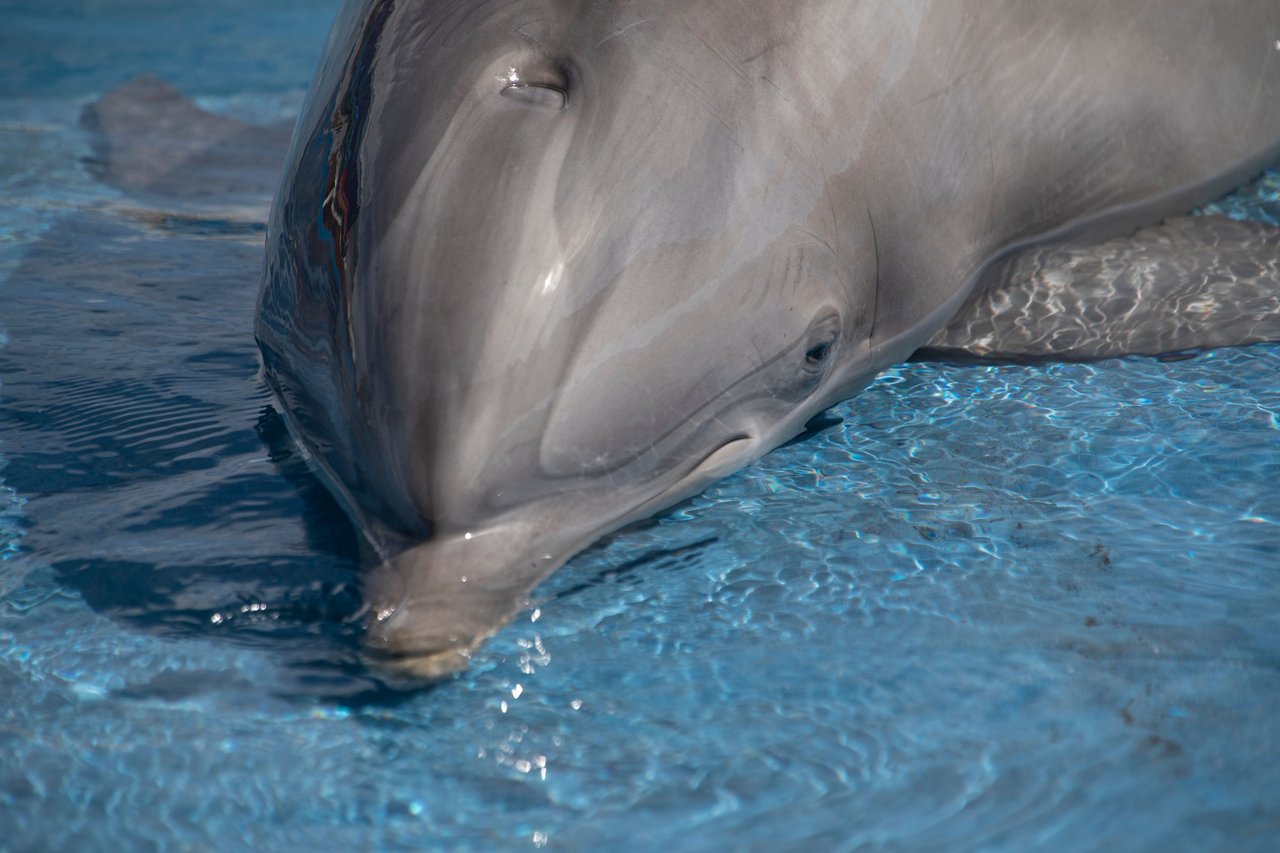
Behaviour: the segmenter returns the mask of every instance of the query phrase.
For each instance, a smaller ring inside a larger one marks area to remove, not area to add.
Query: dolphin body
[[[1240,185],[1280,156],[1280,10],[1274,0],[1163,1],[1104,0],[350,0],[340,13],[296,131],[272,214],[256,331],[267,377],[296,438],[365,534],[375,556],[365,581],[370,655],[394,669],[432,677],[463,666],[471,649],[522,608],[535,584],[600,535],[691,495],[797,434],[814,414],[860,391],[876,374],[938,336],[953,351],[974,318],[946,327],[1026,252],[1124,237]],[[1249,258],[1250,244],[1210,244],[1209,271]],[[1277,326],[1247,334],[1221,319],[1213,345],[1277,335]],[[1098,321],[1123,325],[1129,311]]]

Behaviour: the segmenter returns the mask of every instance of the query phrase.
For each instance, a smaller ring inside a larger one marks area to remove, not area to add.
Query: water
[[[483,648],[469,672],[432,691],[397,697],[378,692],[353,665],[356,546],[352,530],[290,449],[258,378],[251,329],[262,233],[251,221],[154,214],[91,179],[77,111],[104,88],[153,68],[214,108],[267,121],[296,107],[335,3],[245,0],[0,3],[0,455],[0,849],[325,848],[945,848],[1271,849],[1280,835],[1280,382],[1280,345],[1224,350],[1173,363],[1134,358],[1089,365],[899,366],[833,415],[841,422],[768,458],[655,521],[619,534],[574,560],[539,591],[539,604]],[[1280,175],[1223,204],[1234,215],[1277,219]]]

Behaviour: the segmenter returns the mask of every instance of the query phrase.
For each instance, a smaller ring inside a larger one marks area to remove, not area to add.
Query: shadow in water
[[[133,629],[166,638],[194,639],[262,648],[282,663],[278,693],[349,701],[392,701],[395,695],[361,664],[360,539],[351,523],[295,449],[260,380],[251,326],[263,249],[236,229],[218,237],[200,229],[192,235],[142,219],[76,213],[55,224],[4,285],[4,328],[11,341],[0,353],[4,382],[0,421],[7,461],[3,479],[25,498],[21,548],[29,562],[51,565],[59,581],[98,612]],[[179,691],[186,675],[157,676],[156,695]]]

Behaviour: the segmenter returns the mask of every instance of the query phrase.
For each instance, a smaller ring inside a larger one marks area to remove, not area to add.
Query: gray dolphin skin
[[[929,342],[1015,256],[1047,246],[1122,238],[1237,187],[1280,158],[1280,7],[1275,0],[935,0],[351,0],[341,11],[295,134],[269,224],[267,261],[256,330],[266,374],[295,437],[368,538],[373,564],[365,576],[369,656],[391,670],[432,678],[464,666],[472,649],[523,608],[534,585],[599,536],[690,496],[799,433],[807,421]],[[1215,330],[1213,345],[1234,342],[1229,328]],[[953,327],[945,346],[964,350]]]

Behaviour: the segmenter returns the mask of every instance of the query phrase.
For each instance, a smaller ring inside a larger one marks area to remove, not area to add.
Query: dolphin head
[[[322,72],[298,126],[289,168],[274,210],[258,328],[266,372],[299,439],[364,529],[380,558],[366,579],[370,649],[399,667],[431,676],[460,666],[470,649],[519,610],[534,585],[600,534],[692,495],[798,433],[811,415],[862,387],[873,372],[868,343],[874,317],[876,262],[873,228],[848,175],[827,170],[849,129],[827,131],[829,106],[805,98],[823,41],[805,35],[805,3],[783,17],[767,2],[750,15],[737,2],[367,1],[352,3],[338,22]]]

